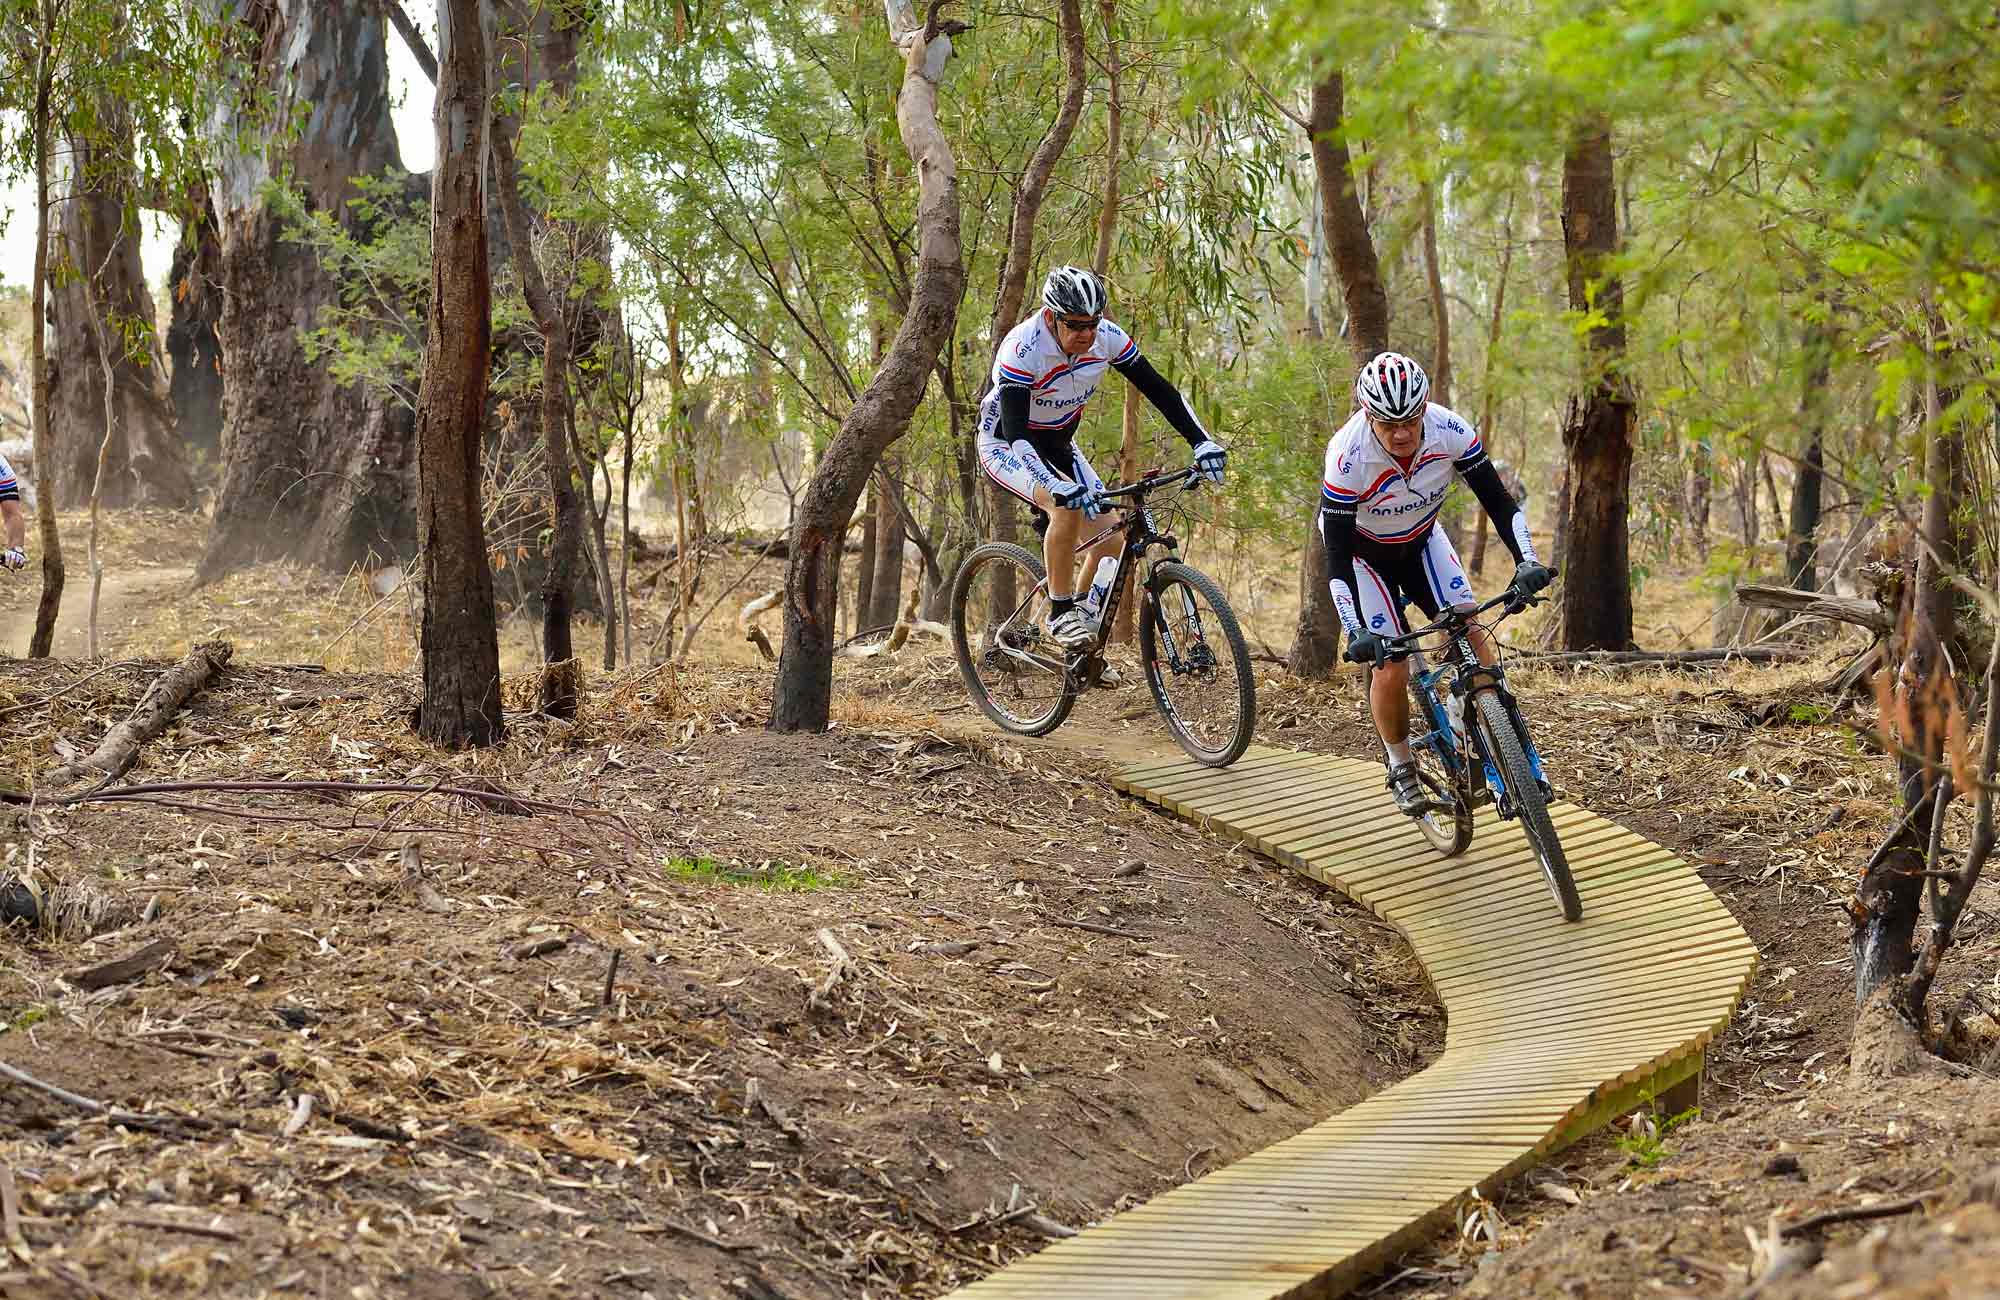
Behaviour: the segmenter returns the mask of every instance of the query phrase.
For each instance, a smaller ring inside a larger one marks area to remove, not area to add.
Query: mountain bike
[[[1479,662],[1468,634],[1475,625],[1484,627],[1496,648],[1499,640],[1490,633],[1502,621],[1542,599],[1523,596],[1511,588],[1471,610],[1446,609],[1435,622],[1398,636],[1381,638],[1376,664],[1407,657],[1410,661],[1409,689],[1415,703],[1410,749],[1429,804],[1415,820],[1427,841],[1446,858],[1462,853],[1472,841],[1474,807],[1491,802],[1502,819],[1519,819],[1545,875],[1550,891],[1567,921],[1580,921],[1583,912],[1566,856],[1547,809],[1553,795],[1515,695],[1506,687],[1504,668]],[[1436,635],[1444,638],[1440,664],[1428,665],[1419,641]],[[1500,616],[1480,625],[1478,616],[1496,607],[1504,607]]]
[[[1137,587],[1139,656],[1153,700],[1179,744],[1202,764],[1222,768],[1237,759],[1249,744],[1255,721],[1254,684],[1247,645],[1231,608],[1213,580],[1178,559],[1178,539],[1159,530],[1147,495],[1164,491],[1187,492],[1199,481],[1192,468],[1158,473],[1101,493],[1106,501],[1127,502],[1119,517],[1077,545],[1079,555],[1122,530],[1117,572],[1104,596],[1093,639],[1074,650],[1060,646],[1045,628],[1050,613],[1044,565],[1038,556],[1013,543],[988,541],[970,552],[954,579],[951,609],[952,638],[962,678],[982,712],[1003,730],[1032,737],[1049,733],[1067,718],[1078,698],[1104,671],[1103,655],[1118,608],[1143,560],[1146,574]]]

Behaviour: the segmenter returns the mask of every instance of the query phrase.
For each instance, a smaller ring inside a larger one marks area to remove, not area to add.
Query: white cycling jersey
[[[0,500],[20,500],[22,495],[20,485],[13,468],[4,455],[0,455]]]
[[[1432,402],[1426,412],[1423,437],[1407,470],[1385,450],[1374,433],[1365,412],[1358,410],[1329,440],[1324,465],[1323,500],[1332,507],[1354,510],[1358,536],[1372,542],[1389,545],[1416,541],[1433,525],[1451,488],[1454,475],[1476,469],[1488,461],[1480,437],[1468,422],[1449,409]]]
[[[1109,319],[1101,320],[1090,348],[1074,358],[1066,355],[1045,323],[1043,311],[1038,310],[1007,333],[998,351],[992,374],[993,385],[979,409],[978,434],[982,449],[1001,440],[999,398],[1001,387],[1027,387],[1030,391],[1029,432],[1034,443],[1051,450],[1067,440],[1110,365],[1126,366],[1140,355],[1137,344],[1126,331]]]

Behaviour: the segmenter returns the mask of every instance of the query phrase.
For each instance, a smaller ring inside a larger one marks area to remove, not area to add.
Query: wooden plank
[[[1586,906],[1582,925],[1562,923],[1520,829],[1481,810],[1471,851],[1457,860],[1440,860],[1386,798],[1378,764],[1255,747],[1220,773],[1176,758],[1125,770],[1117,787],[1236,839],[1352,896],[1404,931],[1439,991],[1449,1018],[1446,1053],[1428,1069],[1299,1134],[1016,1263],[962,1292],[983,1297],[1100,1296],[1171,1300],[1262,1300],[1310,1287],[1314,1294],[1339,1295],[1448,1217],[1466,1186],[1493,1186],[1654,1094],[1690,1078],[1745,989],[1756,956],[1741,928],[1689,868],[1641,837],[1565,802],[1552,808]]]

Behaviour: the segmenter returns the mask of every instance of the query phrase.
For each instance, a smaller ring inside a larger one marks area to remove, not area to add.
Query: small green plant
[[[806,866],[794,866],[780,861],[768,860],[752,865],[724,863],[706,856],[682,857],[669,858],[665,866],[670,875],[686,880],[703,883],[751,886],[777,892],[807,892],[825,889],[850,887],[852,883],[847,877]]]
[[[1800,702],[1789,706],[1788,715],[1789,721],[1795,724],[1806,725],[1822,723],[1828,720],[1831,715],[1828,709],[1819,705]]]
[[[44,1006],[31,1006],[23,1009],[10,1020],[0,1025],[0,1031],[23,1031],[48,1019],[50,1014],[49,1009]]]
[[[1629,1169],[1649,1170],[1658,1166],[1670,1152],[1666,1139],[1672,1132],[1700,1116],[1699,1107],[1692,1107],[1671,1116],[1661,1116],[1655,1106],[1646,1111],[1635,1113],[1629,1131],[1613,1140],[1615,1146],[1626,1155]]]

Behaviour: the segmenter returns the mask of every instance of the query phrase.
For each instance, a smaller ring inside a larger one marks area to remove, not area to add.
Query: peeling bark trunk
[[[101,505],[118,508],[150,504],[180,510],[192,504],[194,491],[185,443],[177,435],[162,391],[153,299],[145,284],[140,255],[140,231],[126,213],[137,213],[129,113],[115,101],[104,100],[95,109],[97,139],[69,134],[55,248],[63,273],[51,296],[56,350],[52,379],[53,427],[57,432],[54,464],[37,463],[44,489],[57,508],[73,509],[87,504],[101,475]],[[109,398],[99,356],[100,333],[113,344]],[[108,428],[117,431],[107,445],[102,435]]]
[[[1712,482],[1712,454],[1707,443],[1696,443],[1694,450],[1688,493],[1689,525],[1697,555],[1707,552],[1713,499]]]
[[[793,526],[785,593],[785,637],[774,687],[770,729],[778,732],[825,731],[829,717],[833,640],[837,624],[839,556],[845,527],[880,454],[906,430],[942,348],[952,337],[965,278],[960,240],[960,216],[955,158],[937,120],[937,93],[950,52],[950,36],[932,27],[908,35],[897,115],[901,136],[917,171],[920,189],[918,216],[919,251],[910,304],[884,362],[858,398],[813,474]]]
[[[902,606],[905,526],[890,479],[900,473],[900,461],[891,453],[885,453],[877,471],[873,580],[871,599],[865,618],[859,620],[859,630],[893,625],[897,620]]]
[[[422,657],[424,693],[416,728],[427,741],[455,748],[493,744],[504,737],[492,573],[486,550],[480,499],[480,460],[487,395],[491,329],[485,174],[489,141],[490,10],[482,0],[449,0],[439,8],[441,67],[433,117],[438,159],[432,186],[432,297],[417,418],[419,542],[423,559]]]
[[[289,241],[261,194],[264,184],[288,170],[309,208],[355,222],[346,206],[354,177],[379,174],[399,163],[388,94],[384,19],[373,0],[239,7],[222,0],[201,0],[211,17],[234,16],[234,37],[260,53],[245,97],[266,97],[269,122],[237,115],[235,93],[221,96],[209,130],[221,159],[212,190],[220,236],[221,348],[224,384],[223,465],[213,526],[196,575],[204,583],[260,559],[290,558],[339,570],[371,556],[407,554],[419,528],[410,507],[415,425],[413,413],[387,396],[337,384],[324,367],[307,362],[300,339],[339,290],[310,249]],[[289,125],[307,108],[297,137],[274,134],[273,123]],[[248,151],[239,148],[239,134],[255,138]]]
[[[1351,174],[1352,160],[1343,131],[1344,85],[1341,71],[1333,70],[1312,88],[1308,125],[1316,179],[1334,266],[1340,281],[1348,320],[1348,342],[1356,369],[1388,346],[1389,306],[1370,232]],[[1314,494],[1307,534],[1300,556],[1301,611],[1287,663],[1289,671],[1301,677],[1326,677],[1338,658],[1340,628],[1328,585],[1325,550],[1318,526],[1319,496]]]
[[[1628,519],[1633,443],[1633,398],[1624,369],[1625,336],[1621,280],[1604,269],[1619,247],[1611,140],[1608,123],[1598,119],[1579,128],[1564,159],[1563,214],[1570,308],[1574,311],[1598,310],[1607,319],[1588,333],[1591,385],[1587,393],[1571,399],[1563,430],[1568,469],[1567,530],[1562,551],[1566,578],[1559,594],[1565,650],[1625,649],[1633,645]]]

